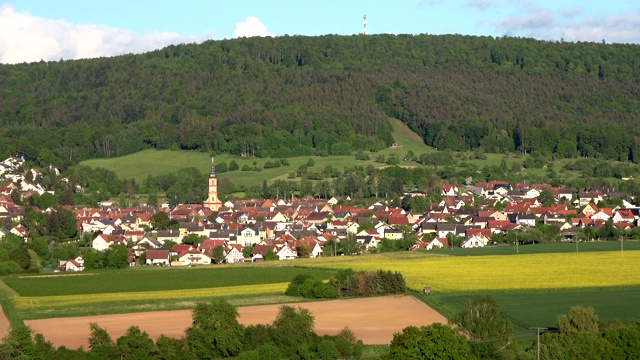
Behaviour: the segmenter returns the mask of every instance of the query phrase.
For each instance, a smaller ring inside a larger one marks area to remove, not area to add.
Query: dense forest
[[[435,148],[456,150],[477,149],[492,152],[517,151],[567,157],[583,156],[640,162],[640,45],[551,42],[524,38],[447,35],[404,35],[330,36],[315,37],[287,36],[272,38],[247,38],[178,45],[143,54],[82,60],[0,65],[0,157],[18,153],[41,164],[71,165],[87,158],[120,156],[148,148],[202,150],[261,157],[284,157],[304,155],[342,155],[361,150],[376,151],[393,143],[388,117],[401,119]]]

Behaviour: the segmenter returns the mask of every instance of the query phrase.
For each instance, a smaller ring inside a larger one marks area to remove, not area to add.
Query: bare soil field
[[[11,327],[10,323],[8,319],[5,315],[2,306],[0,306],[0,339],[4,338],[9,334]]]
[[[407,296],[389,296],[387,297],[364,298],[290,304],[295,307],[303,307],[309,309],[315,317],[315,331],[321,335],[327,334],[334,335],[347,326],[366,344],[388,344],[393,339],[393,334],[410,325],[417,326],[429,325],[435,322],[446,323],[446,319],[430,307],[415,298]],[[176,338],[183,337],[192,320],[190,310],[180,310],[80,317],[28,320],[23,323],[42,335],[57,347],[64,346],[71,349],[82,347],[88,349],[89,323],[94,322],[108,331],[114,341],[125,333],[128,328],[135,325],[148,333],[155,341],[161,334]],[[239,322],[244,325],[269,324],[273,322],[281,305],[262,305],[260,306],[239,307]]]

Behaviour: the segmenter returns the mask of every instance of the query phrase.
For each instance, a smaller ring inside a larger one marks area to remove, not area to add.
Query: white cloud
[[[237,24],[235,30],[234,34],[234,38],[245,37],[251,37],[258,36],[263,37],[268,36],[272,37],[276,35],[269,33],[265,25],[257,18],[252,16],[248,16],[245,22],[241,22]]]
[[[496,5],[495,1],[493,0],[470,0],[467,2],[467,6],[478,9],[479,10],[485,10]]]
[[[640,10],[631,11],[621,15],[604,15],[597,17],[579,17],[580,10],[574,8],[555,14],[548,10],[540,10],[521,16],[511,16],[495,23],[496,30],[507,35],[532,37],[541,39],[575,41],[592,41],[599,42],[604,39],[608,42],[623,43],[640,43]]]
[[[208,39],[208,34],[200,36],[184,36],[174,32],[153,32],[140,34],[124,29],[111,28],[104,25],[80,24],[73,24],[65,20],[54,20],[35,16],[27,12],[16,11],[13,5],[0,5],[0,63],[12,63],[29,62],[42,60],[49,61],[63,59],[73,59],[120,55],[128,53],[138,53],[158,49],[171,44],[182,43],[198,42]]]

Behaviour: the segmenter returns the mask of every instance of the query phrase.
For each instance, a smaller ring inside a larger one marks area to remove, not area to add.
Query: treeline
[[[299,296],[307,298],[327,298],[369,296],[379,296],[395,294],[403,294],[407,289],[406,282],[401,273],[383,270],[354,272],[351,268],[339,270],[335,277],[330,278],[328,282],[326,283],[309,275],[298,275],[291,282],[285,292],[286,295],[293,296]]]
[[[198,304],[192,314],[193,323],[181,338],[173,338],[162,335],[155,341],[137,326],[130,327],[125,334],[114,341],[107,330],[94,323],[90,324],[89,348],[72,350],[63,346],[57,348],[40,334],[33,334],[30,328],[24,326],[12,329],[0,345],[0,359],[40,359],[44,360],[59,359],[173,359],[184,360],[233,358],[243,360],[266,359],[322,359],[361,358],[363,345],[347,327],[334,336],[319,336],[313,330],[315,319],[308,309],[282,305],[272,324],[244,326],[238,322],[238,309],[224,300],[216,300],[211,302]]]
[[[545,152],[564,157],[595,156],[611,159],[639,161],[637,120],[639,111],[640,45],[550,42],[518,38],[501,38],[449,35],[374,35],[370,36],[292,36],[209,41],[202,44],[178,45],[143,54],[99,59],[0,65],[0,155],[20,154],[41,164],[73,164],[88,158],[120,156],[148,148],[201,150],[262,157],[283,157],[326,154],[341,155],[381,149],[393,143],[388,115],[402,120],[423,137],[426,143],[442,149],[477,149],[498,152],[517,150],[530,153]]]

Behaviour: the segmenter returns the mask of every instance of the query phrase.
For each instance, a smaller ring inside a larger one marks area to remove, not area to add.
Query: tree
[[[97,323],[89,323],[90,330],[89,347],[91,356],[96,359],[101,358],[117,358],[118,356],[115,346],[111,337],[105,329],[100,327]]]
[[[470,340],[474,353],[490,357],[494,356],[510,344],[511,325],[509,321],[501,318],[500,313],[500,308],[497,302],[491,296],[477,296],[468,302],[462,310],[451,318],[450,322],[457,327],[462,334]]]
[[[213,259],[216,264],[221,264],[224,260],[225,259],[224,248],[221,246],[217,246],[213,248]]]
[[[147,205],[151,206],[156,207],[159,205],[157,193],[153,192],[149,194],[147,198]]]
[[[300,243],[297,248],[298,257],[301,258],[305,258],[310,256],[311,252],[311,248],[309,244],[305,243]]]
[[[153,229],[157,229],[158,230],[162,229],[166,229],[170,221],[168,214],[164,212],[160,211],[153,215],[150,220],[151,225]]]
[[[253,251],[253,246],[246,246],[244,247],[243,247],[242,251],[244,258],[246,258],[248,259],[252,257]]]
[[[135,326],[130,326],[124,335],[117,339],[116,343],[117,351],[121,358],[132,359],[144,359],[149,357],[155,349],[155,345],[153,339],[151,339],[147,332],[141,331],[139,327]]]
[[[557,320],[558,326],[561,332],[561,333],[574,332],[597,332],[599,329],[599,318],[592,307],[575,306],[570,309],[568,314],[558,315]]]
[[[3,221],[3,223],[2,227],[5,231],[9,231],[10,230],[14,227],[12,219],[10,216],[6,216]]]
[[[202,243],[206,238],[206,236],[202,235],[198,235],[194,233],[192,233],[188,235],[184,237],[183,236],[182,243],[185,244],[193,245],[194,247],[198,247],[198,245]]]
[[[126,245],[114,245],[107,250],[102,254],[106,256],[107,260],[106,266],[112,268],[125,268],[129,266],[128,259],[129,258],[128,249]]]
[[[189,347],[199,359],[211,359],[223,357],[231,357],[239,355],[243,349],[242,336],[243,338],[243,329],[241,324],[237,321],[238,312],[236,307],[223,300],[214,300],[210,302],[198,304],[193,311],[193,321],[192,325],[186,332],[186,338]]]
[[[428,326],[424,326],[419,328],[412,326],[404,328],[401,333],[395,333],[391,342],[388,359],[467,359],[474,358],[471,354],[471,350],[464,337],[458,334],[451,328],[439,323],[435,323]]]
[[[554,203],[555,201],[555,196],[551,190],[547,189],[542,189],[539,196],[538,197],[538,201],[544,205],[542,206],[548,206]]]
[[[231,160],[231,161],[228,168],[229,171],[235,171],[239,170],[239,166],[237,162],[235,160]]]
[[[264,258],[265,261],[274,261],[279,260],[279,259],[278,255],[274,253],[273,249],[270,248],[265,255]]]
[[[45,232],[49,235],[55,236],[59,239],[70,239],[77,236],[77,218],[74,212],[61,208],[57,208],[52,212],[44,216],[45,226]]]
[[[51,342],[46,341],[41,334],[33,334],[31,328],[24,326],[12,327],[10,332],[5,337],[0,345],[0,358],[5,359],[36,359],[43,360],[55,358],[55,350]]]
[[[274,340],[282,346],[294,348],[301,344],[311,345],[314,335],[313,330],[314,322],[314,318],[309,309],[299,307],[295,308],[287,305],[282,305],[273,323],[274,333]],[[290,335],[295,333],[295,337]]]

